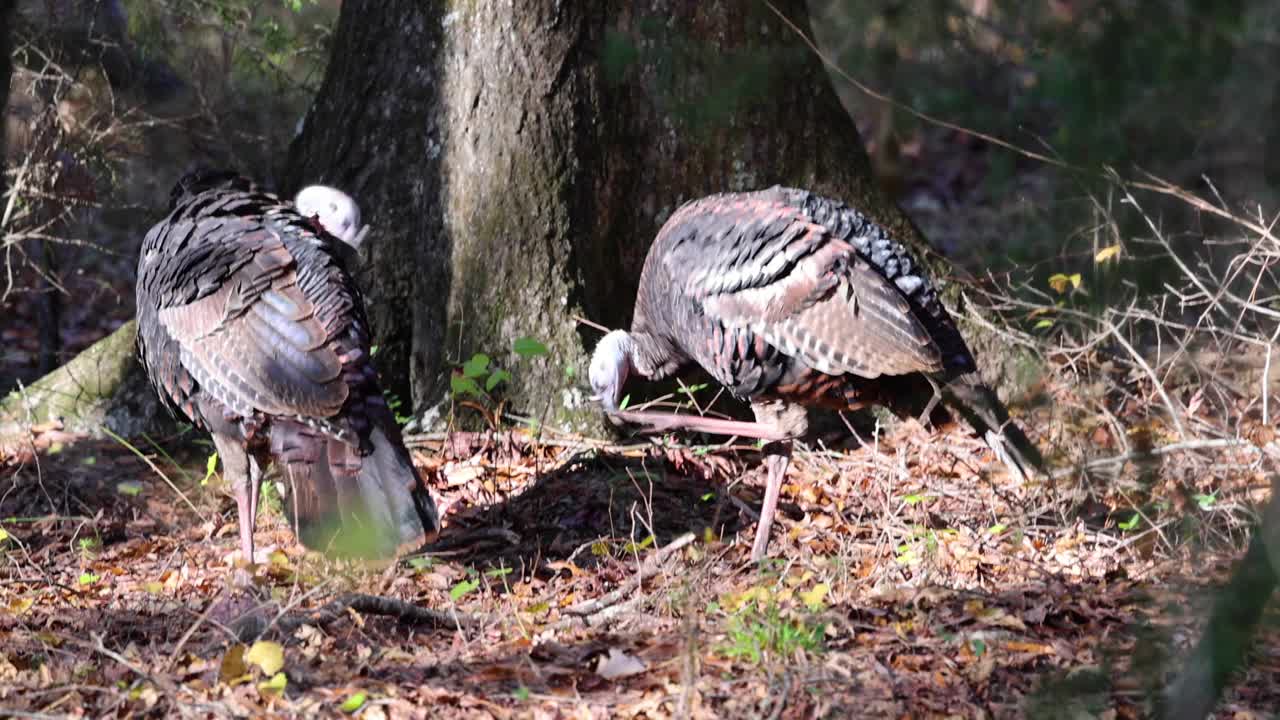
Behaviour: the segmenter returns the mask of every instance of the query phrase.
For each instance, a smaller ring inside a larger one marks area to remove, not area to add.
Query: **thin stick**
[[[1135,363],[1139,365],[1149,377],[1170,413],[1170,418],[1180,437],[1184,439],[1188,436],[1179,415],[1179,410],[1152,368],[1130,343],[1123,337],[1115,323],[1108,323],[1110,332],[1132,357]]]
[[[592,321],[577,315],[570,315],[571,319],[580,324],[585,325],[606,334],[610,332],[610,329]]]
[[[140,458],[157,474],[166,482],[169,486],[188,506],[195,514],[200,515],[200,511],[196,507],[189,499],[157,465],[137,448],[103,424],[102,430],[119,443],[128,449]]]
[[[1089,470],[1114,465],[1122,464],[1131,460],[1137,460],[1157,457],[1178,452],[1236,447],[1248,448],[1258,450],[1255,446],[1244,440],[1231,438],[1221,438],[1217,439],[1195,440],[1169,444],[1146,451],[1133,451],[1114,456],[1090,461],[1084,465],[1082,469]],[[1077,468],[1064,468],[1052,474],[1055,479],[1069,475],[1075,472]]]
[[[658,573],[667,559],[673,554],[694,541],[696,536],[692,533],[686,533],[647,557],[639,572],[619,588],[599,598],[574,605],[564,610],[565,614],[573,616],[587,616],[595,614],[617,603],[638,588],[645,581]]]

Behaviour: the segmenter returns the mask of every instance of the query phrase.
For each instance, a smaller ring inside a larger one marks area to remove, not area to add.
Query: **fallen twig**
[[[574,605],[564,610],[564,614],[574,616],[587,616],[595,614],[619,602],[630,593],[636,589],[645,581],[658,573],[667,559],[674,553],[693,542],[695,538],[694,533],[686,533],[647,557],[639,572],[621,587],[599,598]]]
[[[1119,455],[1090,461],[1081,466],[1060,469],[1051,476],[1056,479],[1070,475],[1080,470],[1091,470],[1114,465],[1119,465],[1132,460],[1148,459],[1178,452],[1235,447],[1257,448],[1244,439],[1226,438],[1195,440],[1170,444],[1147,450],[1135,450]]]

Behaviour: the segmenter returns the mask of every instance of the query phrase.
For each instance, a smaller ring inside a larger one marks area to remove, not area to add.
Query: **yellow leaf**
[[[6,540],[10,537],[6,530],[0,527],[0,543]]]
[[[267,680],[259,683],[257,687],[260,693],[264,695],[278,695],[282,694],[287,685],[287,678],[284,672],[276,672]]]
[[[1074,289],[1078,289],[1082,285],[1082,277],[1080,273],[1074,273],[1069,276],[1069,279]]]
[[[257,665],[265,675],[276,675],[284,666],[283,649],[279,643],[268,641],[257,641],[244,655],[244,663],[252,665]]]
[[[163,583],[153,581],[145,584],[144,589],[150,594],[158,594],[163,591],[164,587]]]
[[[1095,264],[1100,264],[1118,255],[1121,249],[1121,245],[1117,243],[1099,250],[1094,257]]]
[[[1069,278],[1065,274],[1057,273],[1048,278],[1048,283],[1050,287],[1060,294],[1065,293],[1070,282]]]
[[[34,603],[34,599],[23,597],[21,598],[15,598],[10,601],[8,605],[8,610],[15,615],[19,615],[31,608]]]
[[[824,606],[824,600],[830,590],[828,583],[818,583],[811,589],[800,593],[801,600],[811,609],[818,610]]]
[[[270,554],[268,559],[271,565],[287,567],[289,566],[289,558],[285,553],[278,549]]]
[[[762,586],[754,586],[740,593],[732,593],[724,595],[721,600],[721,605],[727,612],[734,612],[748,604],[758,600],[762,602],[767,603],[771,598],[771,593],[768,587]]]

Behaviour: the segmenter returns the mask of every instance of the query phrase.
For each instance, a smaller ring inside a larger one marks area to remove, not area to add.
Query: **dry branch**
[[[695,538],[694,533],[686,533],[647,557],[639,572],[621,587],[599,598],[574,605],[565,609],[563,613],[573,616],[588,616],[598,613],[619,602],[626,596],[640,587],[644,581],[657,574],[671,555],[693,542]]]

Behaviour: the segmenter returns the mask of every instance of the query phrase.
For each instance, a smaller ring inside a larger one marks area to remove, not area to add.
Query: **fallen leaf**
[[[270,641],[257,641],[243,656],[244,663],[251,665],[257,665],[267,676],[276,675],[284,666],[283,647],[278,643]]]
[[[275,672],[268,680],[258,683],[257,687],[260,693],[264,695],[272,695],[277,696],[282,694],[287,685],[287,678],[284,672]]]
[[[344,712],[349,713],[353,713],[360,709],[365,703],[367,699],[367,695],[363,692],[356,692],[351,695],[340,705],[340,709]]]
[[[242,644],[235,644],[228,649],[221,662],[219,670],[219,681],[229,685],[238,684],[249,672],[244,658],[246,647]]]
[[[811,609],[819,610],[823,608],[825,598],[830,591],[830,586],[826,583],[818,583],[812,588],[806,591],[802,591],[799,595],[802,601]]]

